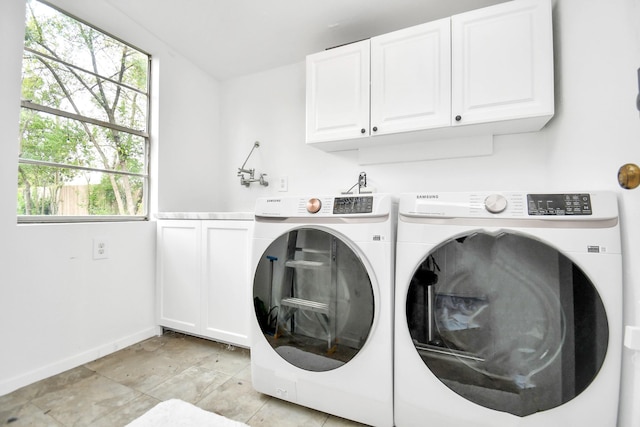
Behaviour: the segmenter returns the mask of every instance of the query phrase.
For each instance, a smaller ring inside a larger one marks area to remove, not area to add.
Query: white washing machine
[[[448,193],[427,192],[400,196],[397,244],[395,319],[395,420],[397,426],[497,427],[512,426],[590,426],[615,427],[617,418],[621,357],[622,317],[622,277],[620,236],[616,195],[608,192],[558,194],[505,192],[499,193]]]
[[[376,426],[393,426],[393,294],[395,235],[397,216],[397,203],[387,194],[370,194],[353,196],[298,197],[260,198],[256,204],[253,249],[253,267],[255,272],[253,290],[254,316],[252,328],[251,351],[252,381],[257,391],[341,417]]]

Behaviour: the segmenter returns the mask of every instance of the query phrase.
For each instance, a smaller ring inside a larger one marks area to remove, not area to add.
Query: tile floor
[[[168,331],[161,336],[152,338],[87,364],[30,385],[0,397],[0,425],[45,427],[76,426],[106,427],[123,426],[144,413],[160,402],[172,398],[178,398],[204,409],[253,426],[295,427],[299,426],[352,427],[363,425],[263,395],[252,389],[250,375],[250,358],[248,350]]]

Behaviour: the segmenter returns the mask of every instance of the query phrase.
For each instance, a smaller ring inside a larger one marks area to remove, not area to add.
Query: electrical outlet
[[[108,240],[105,238],[93,238],[93,260],[102,259],[107,259],[109,256],[109,249]]]
[[[288,190],[288,177],[284,176],[280,176],[278,180],[278,191],[281,192],[287,192]]]

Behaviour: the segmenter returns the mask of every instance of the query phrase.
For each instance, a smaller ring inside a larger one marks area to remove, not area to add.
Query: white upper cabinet
[[[448,126],[450,122],[450,20],[448,18],[371,38],[371,136]]]
[[[540,129],[554,113],[553,86],[553,60],[551,2],[546,0],[518,0],[453,16],[451,20],[452,32],[452,125],[461,125],[527,118],[540,118]]]
[[[554,93],[551,0],[516,0],[405,29],[307,56],[307,142],[325,150],[367,149],[409,143],[535,131],[540,130],[554,114]]]
[[[369,136],[369,106],[370,40],[359,42],[321,52],[307,57],[306,64],[307,70],[306,91],[307,95],[306,104],[306,142],[316,142],[358,138]]]

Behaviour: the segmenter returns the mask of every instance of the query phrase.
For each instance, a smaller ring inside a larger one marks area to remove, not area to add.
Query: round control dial
[[[506,209],[507,205],[507,199],[503,196],[499,194],[492,194],[487,197],[484,202],[486,210],[491,213],[497,214],[502,212]]]
[[[320,211],[322,204],[320,200],[316,198],[312,198],[307,201],[306,208],[308,212],[314,214]]]

